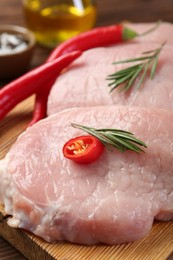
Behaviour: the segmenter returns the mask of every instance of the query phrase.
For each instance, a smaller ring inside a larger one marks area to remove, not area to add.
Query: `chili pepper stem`
[[[122,37],[124,41],[126,41],[137,37],[141,37],[146,35],[152,32],[158,28],[160,26],[161,22],[162,21],[158,21],[153,27],[146,31],[140,34],[135,31],[132,29],[125,26],[122,31]]]
[[[125,27],[124,26],[122,33],[122,37],[124,41],[126,41],[134,38],[138,36],[137,32],[129,28]]]

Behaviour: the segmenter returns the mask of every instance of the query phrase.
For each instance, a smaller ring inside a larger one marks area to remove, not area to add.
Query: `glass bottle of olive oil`
[[[27,0],[23,0],[23,6],[26,23],[30,30],[34,32],[37,40],[40,44],[48,47],[53,48],[58,44],[80,33],[88,30],[94,26],[96,19],[96,7],[94,1],[88,0]]]

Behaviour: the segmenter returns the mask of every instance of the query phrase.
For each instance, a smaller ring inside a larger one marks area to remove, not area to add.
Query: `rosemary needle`
[[[129,150],[133,151],[137,153],[143,152],[143,150],[139,147],[142,146],[146,148],[147,148],[146,144],[140,140],[135,137],[133,133],[127,131],[116,129],[102,128],[104,129],[97,129],[86,126],[81,125],[73,123],[71,125],[72,127],[80,129],[84,131],[100,140],[109,150],[112,150],[112,146],[113,147],[123,152],[127,150]]]
[[[158,62],[158,58],[161,51],[165,43],[164,43],[158,48],[150,51],[142,52],[143,56],[136,58],[129,59],[116,62],[112,63],[115,64],[130,63],[137,62],[141,62],[136,64],[116,72],[112,74],[108,75],[107,79],[110,83],[108,85],[110,88],[110,92],[111,92],[115,89],[120,86],[120,91],[128,91],[133,85],[137,78],[138,76],[139,78],[139,82],[138,80],[137,88],[140,88],[146,76],[149,69],[150,69],[150,78],[153,79],[155,74]]]
[[[137,35],[138,37],[142,37],[149,34],[154,31],[161,25],[162,21],[160,20],[158,20],[155,25],[151,28],[149,30]]]

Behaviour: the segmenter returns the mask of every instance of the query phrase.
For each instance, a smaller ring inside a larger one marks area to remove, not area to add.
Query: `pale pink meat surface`
[[[87,51],[64,72],[57,80],[51,90],[48,102],[48,116],[66,108],[105,105],[119,105],[162,108],[170,110],[173,110],[173,47],[170,45],[165,45],[160,54],[158,64],[154,78],[152,79],[147,75],[140,89],[136,88],[139,78],[136,81],[132,88],[127,92],[121,92],[117,89],[110,93],[110,89],[108,86],[108,80],[106,80],[107,76],[125,67],[128,67],[135,64],[120,64],[116,65],[111,63],[126,59],[138,57],[142,55],[142,52],[156,49],[161,46],[158,44],[144,43],[146,44],[139,43],[141,44],[123,44],[105,48],[98,48]]]
[[[11,226],[26,229],[48,241],[64,240],[84,244],[93,244],[101,242],[111,244],[134,241],[142,238],[149,234],[154,218],[162,220],[170,220],[173,216],[173,148],[172,142],[173,138],[173,113],[165,110],[149,109],[135,107],[107,106],[101,107],[81,108],[68,109],[51,116],[29,128],[20,136],[0,164],[0,201],[5,204],[5,212],[13,216],[7,223]],[[105,148],[103,155],[94,163],[87,165],[79,165],[63,157],[62,148],[65,142],[74,137],[85,134],[83,131],[71,127],[71,122],[98,128],[109,127],[127,130],[133,132],[135,136],[145,142],[148,147],[140,155],[130,151],[122,153],[117,150],[110,151]]]

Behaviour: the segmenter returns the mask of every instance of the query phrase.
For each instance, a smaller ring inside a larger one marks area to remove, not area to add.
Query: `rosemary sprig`
[[[161,25],[162,21],[160,20],[158,20],[153,27],[146,31],[142,33],[137,35],[138,37],[142,37],[149,34],[154,31]]]
[[[108,75],[107,80],[111,82],[107,85],[110,87],[110,92],[111,92],[115,89],[121,85],[120,91],[127,91],[132,87],[138,76],[139,76],[139,80],[137,86],[138,90],[140,88],[146,76],[149,69],[151,69],[150,72],[150,78],[153,79],[155,74],[158,62],[158,58],[161,51],[165,43],[163,43],[159,48],[149,51],[148,51],[141,53],[145,56],[143,56],[136,58],[124,60],[112,63],[115,64],[130,63],[137,62],[141,62],[134,65],[116,72],[112,74]]]
[[[140,140],[135,137],[133,133],[127,131],[116,129],[102,128],[104,129],[97,129],[86,126],[81,125],[73,123],[72,122],[72,127],[80,129],[95,137],[101,141],[109,150],[112,150],[112,146],[113,147],[123,152],[127,150],[131,150],[137,153],[144,152],[140,147],[141,146],[147,148],[146,144]]]

